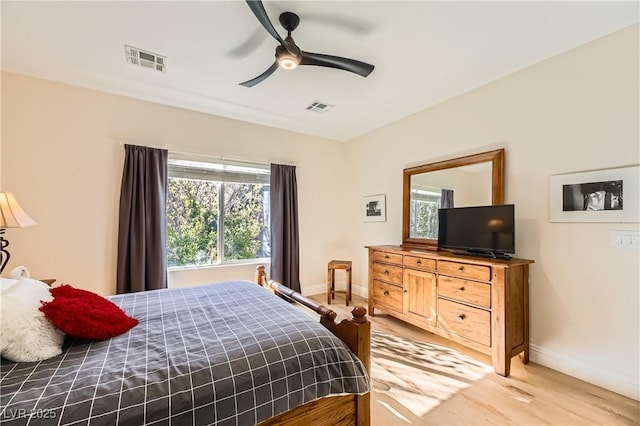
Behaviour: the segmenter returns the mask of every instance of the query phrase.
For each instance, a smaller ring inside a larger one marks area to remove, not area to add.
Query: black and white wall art
[[[634,166],[624,167],[556,175],[550,176],[550,222],[640,222],[639,166]]]
[[[363,197],[364,217],[364,221],[371,222],[382,222],[386,221],[386,196],[383,194],[368,196]]]

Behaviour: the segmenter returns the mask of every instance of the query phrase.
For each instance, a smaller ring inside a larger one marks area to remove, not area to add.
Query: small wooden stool
[[[335,289],[335,270],[340,269],[344,269],[346,272],[346,306],[349,306],[349,302],[351,301],[351,289],[352,275],[351,271],[352,263],[351,261],[337,260],[331,260],[328,264],[327,293],[327,298],[328,304],[331,304],[331,300],[335,298],[335,293],[337,292]]]

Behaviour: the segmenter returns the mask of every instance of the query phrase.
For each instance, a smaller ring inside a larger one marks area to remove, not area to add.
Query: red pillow
[[[49,302],[42,302],[40,309],[51,323],[60,330],[69,336],[80,339],[101,340],[113,337],[122,334],[138,324],[138,320],[129,316],[120,308],[112,302],[101,296],[89,291],[75,288],[67,284],[52,288],[50,292],[54,298]]]

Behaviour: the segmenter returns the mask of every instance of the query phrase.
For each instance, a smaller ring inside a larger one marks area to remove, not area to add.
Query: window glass
[[[265,168],[241,167],[237,165],[205,163],[189,161],[170,160],[167,199],[167,247],[168,267],[208,265],[268,258],[270,254],[269,209],[269,170]]]
[[[411,199],[411,203],[410,207],[412,211],[410,216],[412,219],[410,234],[413,237],[417,238],[438,239],[438,210],[441,204],[441,197],[440,193],[430,190],[412,189]]]
[[[255,184],[244,184],[224,183],[224,259],[229,260],[264,258],[270,256],[270,243],[268,223],[268,204],[264,201],[269,199],[269,189],[267,185]]]

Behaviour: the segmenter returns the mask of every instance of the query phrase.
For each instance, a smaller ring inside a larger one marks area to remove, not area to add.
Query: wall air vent
[[[334,106],[329,104],[325,102],[319,101],[316,100],[306,107],[307,110],[318,113],[324,113],[328,111],[334,107]]]
[[[128,63],[146,68],[153,69],[160,72],[164,72],[166,67],[166,57],[127,45],[125,46],[126,59]]]

